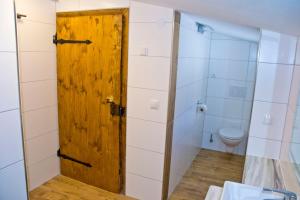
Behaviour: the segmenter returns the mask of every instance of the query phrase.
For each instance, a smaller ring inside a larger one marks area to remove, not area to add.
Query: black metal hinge
[[[53,42],[55,45],[60,44],[68,44],[66,43],[71,44],[86,44],[88,45],[92,43],[92,41],[88,40],[69,40],[61,39],[57,39],[57,35],[56,33],[53,37]]]
[[[87,167],[91,167],[93,166],[89,163],[85,163],[87,162],[80,161],[76,159],[63,154],[61,154],[60,148],[57,152],[57,156],[63,159],[69,160],[83,165]]]

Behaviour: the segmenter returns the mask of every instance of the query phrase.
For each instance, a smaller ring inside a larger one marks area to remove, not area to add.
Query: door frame
[[[121,99],[120,106],[127,107],[127,91],[128,69],[128,44],[129,36],[128,38],[129,32],[129,8],[122,8],[118,9],[111,9],[89,10],[80,11],[62,12],[58,12],[55,17],[68,17],[72,16],[95,15],[106,15],[104,14],[110,15],[117,14],[122,15],[122,38],[121,61]],[[126,114],[120,117],[120,129],[119,133],[120,139],[119,137],[120,145],[120,185],[120,194],[125,192],[126,168]]]

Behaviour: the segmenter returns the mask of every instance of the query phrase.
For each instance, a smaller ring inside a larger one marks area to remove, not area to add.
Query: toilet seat
[[[232,140],[241,140],[244,136],[244,131],[240,129],[232,128],[222,128],[224,129],[220,129],[219,132],[220,136],[221,136],[227,139]]]

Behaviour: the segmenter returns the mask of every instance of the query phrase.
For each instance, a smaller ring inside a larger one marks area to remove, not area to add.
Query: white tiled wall
[[[57,96],[56,83],[56,57],[55,46],[52,42],[52,38],[56,30],[56,18],[55,1],[25,0],[16,0],[16,6],[17,12],[27,15],[27,17],[17,21],[19,50],[20,79],[21,83],[21,96],[23,125],[23,129],[25,137],[25,149],[26,161],[28,173],[29,189],[32,190],[60,173],[59,166],[59,160],[55,154],[59,147],[58,138]]]
[[[0,200],[27,200],[27,192],[23,150],[22,135],[19,104],[18,81],[18,72],[17,59],[16,44],[15,25],[14,6],[12,0],[2,0],[0,3],[0,30],[1,34],[0,43],[0,150],[1,154],[0,159]]]
[[[130,6],[129,47],[129,60],[127,104],[127,117],[128,121],[127,128],[126,177],[126,194],[141,199],[161,199],[162,191],[162,181],[164,165],[164,150],[166,138],[167,113],[168,103],[169,82],[171,62],[171,55],[173,27],[173,10],[131,1]],[[138,133],[140,137],[136,137]]]
[[[209,60],[210,38],[210,33],[201,34],[197,32],[197,28],[195,25],[194,20],[185,14],[181,14],[179,46],[176,89],[175,110],[175,115],[173,131],[173,138],[169,188],[169,195],[173,191],[199,151],[202,142],[204,114],[200,112],[196,112],[197,108],[197,102],[204,103],[206,94],[206,90]]]
[[[299,77],[297,74],[298,69],[294,67],[297,41],[297,37],[292,36],[266,30],[262,30],[261,35],[258,63],[258,69],[256,86],[254,100],[254,104],[250,129],[250,136],[247,150],[247,154],[275,159],[279,159],[282,143],[288,135],[292,135],[288,131],[287,125],[289,124],[290,115],[288,114],[291,109],[289,105],[290,100],[295,102],[295,98],[291,98],[290,95],[296,96],[294,88],[297,84]]]
[[[205,116],[204,129],[204,137],[202,143],[202,147],[219,151],[226,151],[226,147],[219,138],[218,133],[219,129],[229,127],[243,129],[248,136],[249,123],[250,119],[256,74],[256,65],[257,45],[256,43],[243,40],[218,33],[213,33],[211,40],[208,81],[206,102],[208,110]],[[245,137],[243,142],[239,146],[234,149],[234,153],[241,154],[241,155],[245,154],[247,137]],[[213,142],[209,142],[212,134]]]

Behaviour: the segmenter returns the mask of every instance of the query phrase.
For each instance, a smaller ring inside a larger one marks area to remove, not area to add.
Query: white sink
[[[226,181],[224,185],[223,192],[221,198],[221,200],[256,200],[275,199],[277,200],[284,199],[282,195],[270,192],[263,192],[263,188],[246,185],[228,181]]]

